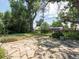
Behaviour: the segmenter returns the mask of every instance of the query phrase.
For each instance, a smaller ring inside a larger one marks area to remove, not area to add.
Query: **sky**
[[[58,4],[56,3],[52,4],[54,3],[49,3],[46,8],[47,12],[45,12],[44,16],[45,14],[45,21],[49,23],[50,25],[55,19],[56,21],[57,14],[59,10],[58,9]],[[10,12],[10,5],[8,0],[0,0],[0,12],[4,12],[9,10]],[[34,26],[37,24],[35,22],[41,18],[41,16],[40,11],[34,21]],[[61,5],[60,9],[63,9],[64,6],[68,4],[66,3],[62,3],[64,2],[60,3]]]
[[[68,2],[64,2],[66,3],[62,2],[58,4],[60,4],[60,6],[56,3],[50,3],[46,6],[46,10],[47,10],[44,14],[45,18],[43,19],[47,22],[49,23],[47,24],[50,24],[54,21],[59,20],[57,19],[58,15],[58,14],[63,8],[64,10],[64,6],[67,6]],[[34,22],[34,27],[36,25],[35,21],[39,20],[41,17],[40,11]],[[59,7],[60,7],[60,8],[59,9]]]
[[[10,10],[10,8],[9,1],[7,0],[0,0],[0,12],[4,12]]]

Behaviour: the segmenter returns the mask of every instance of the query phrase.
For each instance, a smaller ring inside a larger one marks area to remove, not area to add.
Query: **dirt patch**
[[[6,43],[2,44],[1,47],[5,49],[7,53],[8,58],[13,59],[79,59],[79,41],[67,40],[64,41],[58,40],[49,39],[48,37],[38,37],[40,38],[36,37],[30,37],[32,38],[28,38],[28,40],[26,39],[14,42]]]

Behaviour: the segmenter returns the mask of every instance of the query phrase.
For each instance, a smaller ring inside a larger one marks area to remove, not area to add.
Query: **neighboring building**
[[[61,27],[49,27],[49,30],[60,31],[61,31],[65,28]]]

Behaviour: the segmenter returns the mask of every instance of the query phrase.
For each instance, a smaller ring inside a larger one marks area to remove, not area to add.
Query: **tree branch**
[[[25,1],[29,3],[29,0],[25,0]]]
[[[35,14],[33,18],[34,20],[37,14],[37,12],[35,12]]]

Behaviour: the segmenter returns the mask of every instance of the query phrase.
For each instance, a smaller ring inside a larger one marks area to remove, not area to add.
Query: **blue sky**
[[[59,10],[58,11],[58,7],[57,3],[51,4],[53,3],[49,3],[46,8],[46,9],[49,11],[45,12],[45,21],[49,23],[50,24],[54,21],[52,20],[56,20],[55,16],[56,18],[57,16],[57,14]],[[4,12],[9,10],[10,12],[10,5],[8,0],[0,0],[0,12]],[[35,21],[40,19],[41,14],[39,12],[39,14],[36,18],[34,22],[34,27],[36,23],[35,22]],[[61,10],[64,6],[65,5],[68,3],[61,3]]]
[[[0,0],[0,12],[4,12],[8,10],[10,10],[10,6],[8,0]]]

